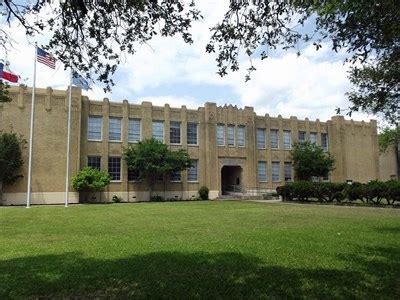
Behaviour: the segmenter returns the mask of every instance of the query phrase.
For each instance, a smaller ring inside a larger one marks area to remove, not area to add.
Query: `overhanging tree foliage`
[[[25,146],[26,142],[23,138],[15,133],[9,133],[0,131],[0,205],[2,201],[3,191],[3,184],[12,184],[19,178],[23,175],[18,174],[23,164],[22,153],[22,148]]]
[[[389,147],[394,147],[396,156],[397,164],[397,176],[400,176],[400,128],[399,126],[395,128],[390,128],[388,127],[383,129],[381,133],[379,134],[378,138],[380,151],[382,152],[386,152]]]
[[[183,149],[172,151],[168,149],[168,146],[155,139],[146,139],[128,147],[124,151],[123,156],[127,163],[129,170],[139,172],[139,179],[147,179],[150,189],[150,197],[155,181],[161,176],[183,170],[191,166],[191,160],[187,151]]]
[[[306,142],[301,143],[296,143],[293,147],[291,153],[291,157],[296,177],[300,180],[310,180],[313,176],[317,177],[321,177],[328,176],[329,173],[334,170],[335,159],[333,157],[329,152],[324,152],[323,148],[319,146],[314,143]]]
[[[9,87],[8,83],[0,79],[0,103],[9,102],[11,101],[11,98],[9,97],[9,93],[8,89]]]

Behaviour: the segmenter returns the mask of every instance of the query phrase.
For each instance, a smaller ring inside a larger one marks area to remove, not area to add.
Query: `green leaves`
[[[105,186],[109,184],[111,178],[108,172],[99,170],[89,167],[85,167],[78,172],[72,179],[72,185],[75,190],[79,191],[90,192],[94,192],[103,190]]]
[[[295,173],[298,179],[303,180],[310,180],[312,176],[320,177],[327,176],[334,168],[335,160],[329,152],[325,152],[321,147],[313,143],[307,142],[295,144],[291,152],[291,156]]]
[[[20,136],[15,133],[9,133],[0,131],[0,182],[3,182],[7,184],[12,184],[19,178],[23,175],[19,175],[18,172],[24,163],[22,157],[22,148],[25,147],[26,141]]]
[[[9,90],[8,92],[9,84],[6,82],[2,82],[4,81],[0,79],[0,103],[9,102],[11,101],[11,98],[7,95],[9,95]]]

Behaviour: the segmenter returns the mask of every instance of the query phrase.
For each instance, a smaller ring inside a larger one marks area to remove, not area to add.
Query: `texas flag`
[[[0,62],[0,79],[2,79],[6,80],[10,82],[17,83],[19,78],[19,76],[12,73],[10,69],[8,68],[8,64],[4,65],[4,63],[2,62]]]

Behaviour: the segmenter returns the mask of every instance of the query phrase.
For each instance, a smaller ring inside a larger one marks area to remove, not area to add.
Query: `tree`
[[[378,136],[379,146],[381,152],[386,152],[389,147],[394,147],[396,155],[397,165],[397,176],[400,178],[400,127],[398,126],[394,128],[385,127],[382,131]]]
[[[291,157],[296,177],[300,180],[310,180],[312,176],[321,177],[328,176],[329,172],[333,171],[334,169],[335,160],[329,152],[324,152],[323,148],[319,146],[314,143],[306,142],[295,144],[291,152]]]
[[[176,151],[172,151],[168,149],[168,146],[155,139],[146,139],[128,147],[124,151],[123,155],[130,171],[135,171],[139,173],[139,178],[147,180],[150,190],[150,197],[152,192],[155,181],[161,176],[175,172],[184,170],[191,166],[191,160],[187,151],[183,149]]]
[[[85,167],[78,172],[72,179],[72,185],[74,189],[80,192],[86,192],[85,199],[87,203],[88,197],[88,192],[99,192],[103,190],[110,182],[111,178],[108,172],[99,170],[89,167]]]
[[[2,202],[3,190],[3,184],[12,184],[19,178],[24,176],[18,174],[23,164],[22,154],[22,150],[26,143],[26,141],[20,136],[15,133],[9,133],[0,131],[0,203]]]
[[[11,101],[11,98],[7,95],[9,95],[9,91],[8,90],[9,86],[7,82],[2,82],[4,81],[0,79],[0,103],[9,102]]]

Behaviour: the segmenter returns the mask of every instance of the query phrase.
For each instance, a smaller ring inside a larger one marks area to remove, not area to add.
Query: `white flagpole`
[[[70,74],[70,82],[69,89],[68,110],[67,139],[67,146],[66,157],[67,155],[66,162],[66,177],[65,196],[65,207],[68,207],[69,184],[69,168],[70,148],[70,137],[71,117],[71,113],[72,93],[72,69],[71,67]]]
[[[35,96],[36,76],[36,71],[37,49],[37,43],[35,43],[34,63],[33,80],[32,96],[31,105],[31,112],[30,127],[29,148],[29,156],[28,161],[29,159],[28,168],[28,175],[27,196],[27,200],[26,207],[29,208],[31,204],[31,185],[32,169],[32,165],[33,143],[34,121],[35,100]]]

